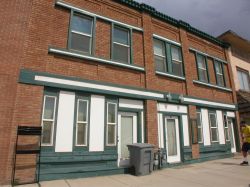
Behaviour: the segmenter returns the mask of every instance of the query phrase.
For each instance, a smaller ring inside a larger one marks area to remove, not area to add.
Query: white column
[[[219,142],[221,144],[225,144],[225,136],[224,129],[223,118],[222,111],[216,111],[217,121],[218,128]]]
[[[210,136],[210,128],[209,124],[208,111],[207,109],[201,109],[202,118],[203,132],[204,143],[205,147],[207,145],[211,145]]]
[[[190,144],[189,132],[188,121],[188,116],[186,115],[182,115],[182,122],[183,128],[183,132],[184,146],[189,146]]]
[[[160,148],[164,148],[164,135],[163,131],[164,133],[163,128],[163,115],[160,113],[158,113],[158,140],[159,146]]]
[[[104,151],[104,129],[105,119],[104,114],[105,116],[105,97],[96,95],[91,95],[90,118],[89,146],[89,151],[91,152],[100,151]]]
[[[74,116],[74,111],[75,97],[75,93],[69,92],[61,91],[59,95],[58,115],[57,118],[56,138],[55,148],[55,152],[72,152],[73,148],[73,136]]]

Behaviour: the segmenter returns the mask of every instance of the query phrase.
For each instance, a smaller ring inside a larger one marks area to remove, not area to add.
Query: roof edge
[[[144,3],[140,3],[133,0],[112,0],[114,1],[127,6],[131,8],[135,9],[142,12],[146,12],[150,14],[151,16],[159,19],[168,23],[172,25],[180,28],[181,27],[193,34],[194,34],[210,42],[220,46],[224,48],[228,48],[229,46],[228,44],[213,36],[198,29],[197,29],[186,22],[181,20],[178,20],[167,15],[163,13],[158,11],[153,7]]]

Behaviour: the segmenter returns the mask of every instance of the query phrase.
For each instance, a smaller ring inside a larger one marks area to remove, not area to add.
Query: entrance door
[[[170,163],[174,163],[179,162],[181,161],[180,150],[180,145],[179,126],[179,122],[178,117],[167,116],[166,118],[165,116],[165,136],[166,144],[167,158],[167,162]]]
[[[129,151],[127,146],[128,144],[137,143],[137,114],[135,113],[120,112],[118,116],[118,166],[120,167],[124,167],[129,166],[129,161],[130,163],[129,157],[130,159]]]
[[[231,152],[234,153],[236,152],[236,146],[235,142],[234,129],[233,119],[232,118],[228,118],[228,125],[230,138],[229,136],[230,140],[231,146]]]

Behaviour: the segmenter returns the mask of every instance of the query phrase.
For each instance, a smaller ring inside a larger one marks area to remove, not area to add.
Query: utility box
[[[133,144],[127,145],[130,152],[130,164],[135,167],[135,175],[137,176],[146,175],[150,174],[153,170],[154,159],[154,155],[153,150],[154,146],[150,144],[142,143],[135,143],[137,144]]]

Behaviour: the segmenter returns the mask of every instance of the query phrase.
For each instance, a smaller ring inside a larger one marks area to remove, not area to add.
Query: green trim
[[[94,56],[95,56],[96,41],[96,17],[94,17],[93,20],[92,37],[92,44],[91,55]]]
[[[167,102],[167,96],[169,93],[162,92],[151,90],[141,88],[126,86],[110,83],[103,82],[99,81],[89,80],[78,78],[59,75],[52,74],[44,72],[36,72],[29,70],[22,69],[20,72],[19,83],[22,83],[36,85],[45,86],[63,89],[74,90],[82,91],[92,93],[96,93],[108,95],[113,95],[120,96],[126,98],[148,99],[156,100],[160,102]],[[47,82],[37,81],[35,80],[35,76],[46,76],[52,78],[56,78],[69,80],[82,82],[85,83],[91,83],[103,86],[103,85],[108,86],[113,86],[113,87],[129,89],[136,91],[152,92],[155,93],[162,94],[165,96],[162,99],[149,96],[144,96],[131,94],[123,93],[112,91],[101,90],[76,86],[72,86],[68,85],[52,83]],[[190,102],[184,101],[180,103],[186,105],[190,104],[198,106],[214,108],[226,109],[227,110],[233,110],[231,111],[237,110],[237,107],[235,108],[222,107],[206,104],[201,104],[198,102]],[[194,99],[222,104],[227,104],[233,106],[237,106],[235,105],[231,103],[222,103],[206,99],[189,96],[184,96],[184,100],[186,98]],[[179,98],[180,96],[179,94],[170,93],[175,98]],[[171,101],[167,103],[177,103],[174,99],[174,101],[171,100]],[[179,100],[178,101],[180,104]]]
[[[134,64],[133,53],[133,31],[130,27],[130,64]]]
[[[208,54],[206,53],[193,48],[189,48],[189,50],[195,53],[198,53],[202,55],[203,56],[207,56],[205,57],[210,58],[223,63],[226,64],[228,64],[228,62],[222,59],[216,57]]]
[[[145,68],[143,67],[132,64],[128,64],[115,61],[111,60],[104,59],[102,58],[96,57],[82,53],[78,51],[65,49],[49,46],[48,51],[50,53],[60,55],[67,56],[80,59],[85,59],[93,61],[110,65],[112,65],[125,68],[132,69],[138,71],[145,72]]]
[[[224,87],[223,87],[216,85],[204,82],[195,80],[193,80],[193,83],[199,84],[205,86],[214,88],[225,91],[230,92],[232,92],[232,89]]]
[[[165,21],[165,22],[177,27],[183,28],[189,32],[194,34],[202,38],[215,44],[224,48],[228,48],[230,46],[227,46],[229,45],[214,37],[208,34],[193,27],[189,24],[181,20],[177,20],[169,16],[158,11],[153,7],[143,3],[139,3],[135,1],[127,0],[116,0],[117,2],[125,5],[141,12],[146,12],[150,14],[151,16],[161,20]]]

